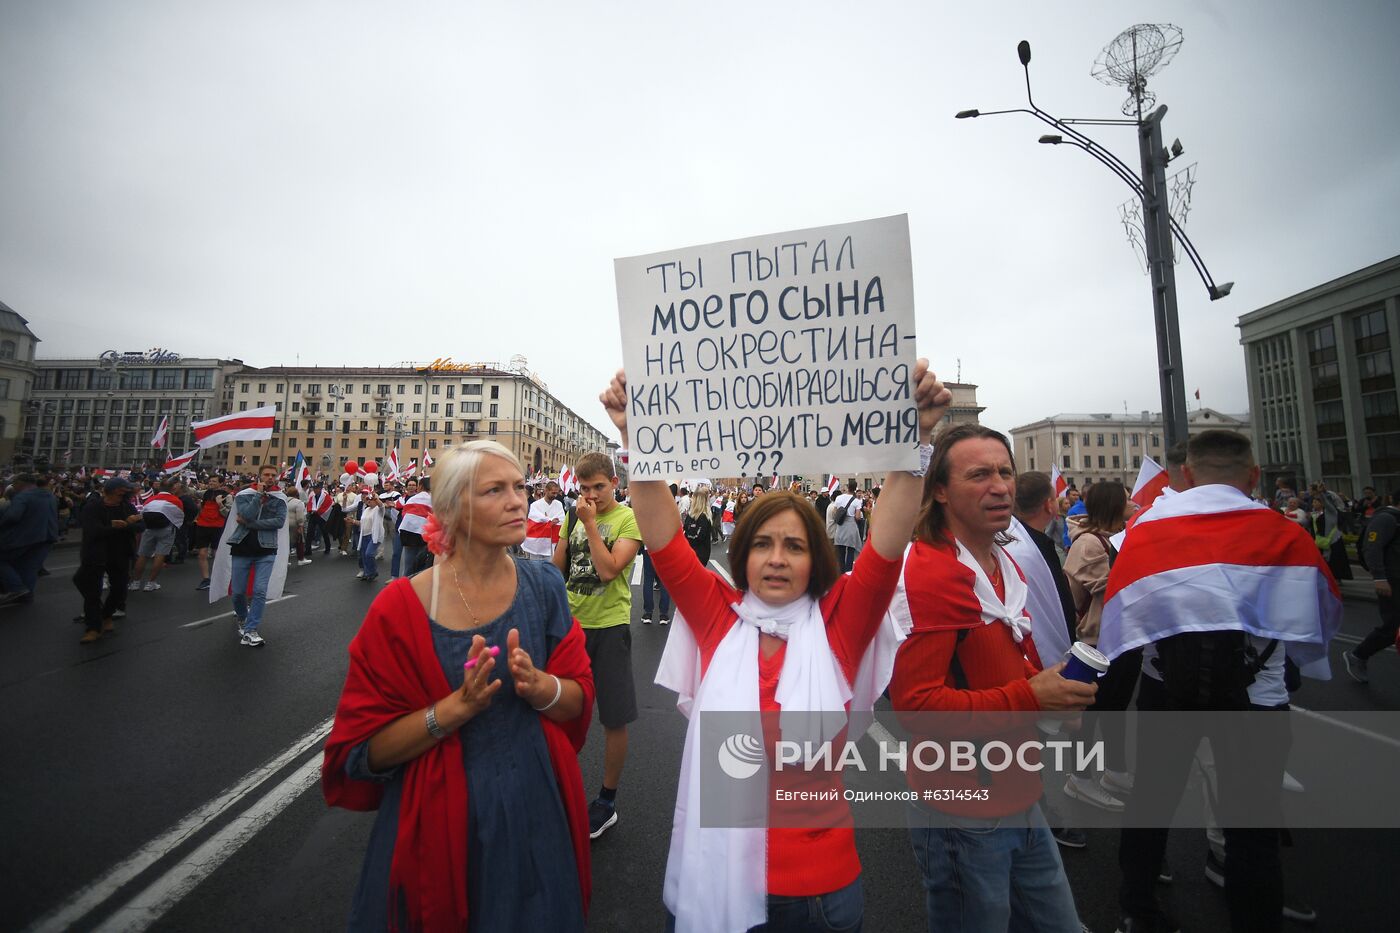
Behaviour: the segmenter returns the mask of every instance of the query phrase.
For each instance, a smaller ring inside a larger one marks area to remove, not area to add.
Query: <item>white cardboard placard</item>
[[[890,217],[741,239],[614,260],[624,361],[628,382],[629,473],[634,477],[675,479],[688,475],[739,477],[917,469],[918,418],[911,390],[916,357],[914,304],[907,214]]]

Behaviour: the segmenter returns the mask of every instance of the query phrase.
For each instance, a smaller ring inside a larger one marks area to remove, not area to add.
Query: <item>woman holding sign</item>
[[[841,796],[840,774],[789,768],[768,778],[789,788],[796,773],[803,791],[836,792],[832,800],[796,814],[769,809],[767,829],[700,829],[700,761],[696,711],[762,711],[763,743],[771,751],[782,727],[789,739],[812,736],[810,718],[838,748],[845,739],[845,715],[789,718],[790,714],[823,710],[868,711],[890,679],[898,634],[884,622],[919,508],[922,480],[910,472],[893,472],[883,485],[888,514],[849,574],[840,574],[834,549],[811,503],[787,491],[764,495],[750,502],[737,522],[728,553],[735,584],[704,568],[688,545],[666,483],[633,479],[631,487],[635,516],[658,573],[679,608],[656,681],[680,693],[679,707],[690,716],[665,882],[664,901],[679,933],[746,930],[762,925],[765,932],[861,928],[863,900],[851,813]],[[925,464],[932,432],[952,397],[921,359],[912,379]],[[600,398],[627,445],[626,380],[620,371]]]

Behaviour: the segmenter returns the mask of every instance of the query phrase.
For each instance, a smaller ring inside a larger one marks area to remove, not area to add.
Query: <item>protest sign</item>
[[[672,479],[694,474],[728,477],[918,468],[918,419],[911,386],[916,356],[912,277],[907,214],[872,220],[768,235],[615,260],[624,363],[628,380],[629,472],[635,477]]]

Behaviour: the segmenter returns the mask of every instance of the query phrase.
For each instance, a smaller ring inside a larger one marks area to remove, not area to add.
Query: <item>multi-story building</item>
[[[460,364],[441,358],[429,364],[388,367],[282,367],[248,368],[226,375],[222,388],[222,410],[232,413],[274,404],[278,414],[271,440],[237,442],[215,449],[222,466],[236,468],[291,461],[300,449],[316,471],[338,471],[346,461],[382,461],[390,448],[397,447],[400,466],[457,443],[492,438],[517,453],[529,472],[554,473],[587,452],[607,451],[607,437],[553,396],[543,381],[518,363],[505,370],[492,363]]]
[[[95,359],[38,359],[21,446],[39,462],[59,466],[122,466],[164,461],[170,452],[181,453],[191,448],[188,422],[208,418],[220,412],[219,393],[227,373],[239,371],[243,364],[238,360],[184,358],[176,353],[158,348],[147,351],[106,351]],[[155,452],[149,444],[163,416],[170,418],[168,448]]]
[[[1053,464],[1072,485],[1079,486],[1102,481],[1117,481],[1132,488],[1145,457],[1164,464],[1163,425],[1161,414],[1143,411],[1136,415],[1101,413],[1077,414],[1058,414],[1010,430],[1018,470],[1049,472]],[[1248,414],[1224,414],[1208,407],[1188,412],[1188,432],[1192,435],[1213,427],[1247,433],[1251,422]]]
[[[39,339],[31,332],[25,319],[0,301],[0,463],[26,462],[26,455],[32,455],[32,448],[27,450],[20,444],[23,415],[30,396],[35,373],[34,361],[36,345]]]
[[[1400,256],[1396,256],[1243,315],[1237,322],[1244,351],[1252,412],[1256,413],[1253,429],[1254,442],[1267,485],[1277,476],[1291,476],[1299,483],[1320,479],[1344,495],[1358,495],[1365,485],[1390,492],[1400,483],[1400,404],[1394,375],[1400,364]]]

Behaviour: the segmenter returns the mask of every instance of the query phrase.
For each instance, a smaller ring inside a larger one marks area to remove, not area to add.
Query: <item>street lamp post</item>
[[[1029,80],[1030,44],[1023,40],[1018,45],[1018,57],[1025,72],[1028,107],[985,112],[974,109],[958,111],[956,119],[1015,113],[1028,114],[1060,131],[1039,137],[1040,144],[1071,145],[1088,153],[1127,184],[1143,204],[1144,247],[1151,279],[1165,443],[1167,448],[1188,437],[1187,413],[1171,241],[1174,234],[1206,286],[1211,301],[1227,296],[1233,287],[1233,281],[1216,285],[1201,256],[1169,210],[1165,169],[1169,161],[1183,152],[1178,141],[1170,151],[1164,149],[1161,122],[1168,109],[1165,104],[1146,114],[1141,111],[1142,86],[1133,89],[1139,94],[1136,119],[1061,119],[1048,114],[1034,103]],[[1077,125],[1128,125],[1137,128],[1142,175],[1135,174],[1122,160],[1073,125]]]

